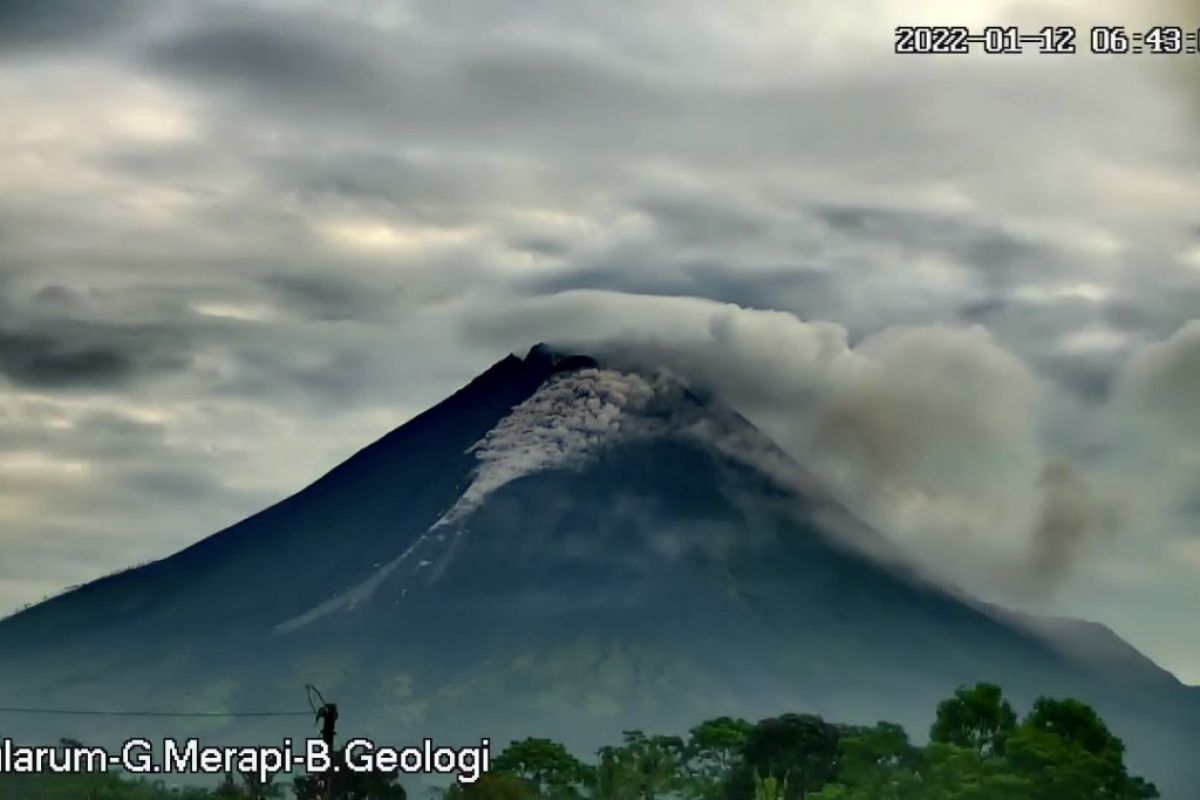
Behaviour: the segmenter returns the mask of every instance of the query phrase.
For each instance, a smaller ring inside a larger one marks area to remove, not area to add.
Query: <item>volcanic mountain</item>
[[[1199,787],[1200,701],[1191,690],[1098,625],[1068,620],[1032,620],[979,602],[924,577],[828,493],[804,468],[729,407],[661,371],[623,368],[537,346],[524,358],[508,356],[446,400],[363,450],[297,494],[168,558],[95,581],[0,621],[0,705],[103,709],[193,709],[200,711],[305,708],[303,685],[313,682],[342,709],[343,730],[401,743],[424,736],[465,741],[535,735],[556,736],[583,753],[631,728],[678,733],[702,719],[727,714],[756,719],[790,710],[816,712],[842,722],[899,721],[921,739],[936,703],[961,684],[993,680],[1023,707],[1039,694],[1079,697],[1096,705],[1129,744],[1134,767],[1185,798]],[[6,735],[102,740],[150,732],[151,721],[77,717],[2,717]],[[237,718],[161,722],[162,730],[222,740],[279,739],[311,731],[305,719]]]

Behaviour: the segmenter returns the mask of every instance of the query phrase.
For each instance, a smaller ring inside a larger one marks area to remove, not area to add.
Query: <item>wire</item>
[[[319,709],[313,702],[313,696],[315,695],[319,701],[322,708],[326,706],[327,704],[322,694],[316,687],[311,684],[306,684],[305,688],[309,704],[314,714],[319,714]]]
[[[31,708],[26,707],[0,707],[0,713],[47,715],[109,716],[120,717],[214,717],[221,718],[244,717],[276,717],[311,716],[311,711],[249,711],[215,712],[157,711],[97,710]]]

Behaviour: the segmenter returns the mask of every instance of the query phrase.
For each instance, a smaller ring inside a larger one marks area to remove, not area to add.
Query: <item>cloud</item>
[[[332,321],[363,320],[377,318],[396,300],[396,295],[404,290],[400,287],[374,286],[353,277],[333,275],[313,271],[309,273],[283,272],[268,275],[263,278],[264,285],[279,296],[282,306],[314,320]]]
[[[524,341],[536,331],[577,349],[648,366],[663,365],[744,412],[850,505],[940,574],[968,583],[973,590],[1027,599],[1053,592],[1097,543],[1119,531],[1125,519],[1117,512],[1116,489],[1089,476],[1087,468],[1056,453],[1040,436],[1042,396],[1049,390],[1044,380],[980,326],[895,326],[855,341],[840,323],[803,321],[791,313],[750,309],[692,298],[639,297],[603,292],[574,292],[524,302],[516,309],[483,316],[472,323],[472,335],[491,341]]]
[[[1125,367],[1120,376],[1120,390],[1122,398],[1142,413],[1156,417],[1159,424],[1170,427],[1173,433],[1200,445],[1200,318],[1187,323],[1164,342],[1152,344],[1136,355]]]
[[[1100,490],[1079,474],[1078,468],[1069,462],[1055,459],[1046,464],[1037,483],[1042,495],[1036,525],[1034,529],[1034,587],[1043,589],[1057,585],[1076,562],[1078,549],[1090,539],[1117,533],[1123,524],[1121,507],[1116,499]]]
[[[205,22],[191,26],[149,49],[150,63],[168,72],[188,78],[294,98],[318,96],[335,101],[339,94],[369,82],[375,87],[382,76],[374,73],[364,50],[340,46],[327,27],[322,31],[312,30],[300,17],[278,13],[273,18],[234,10],[228,20]]]
[[[16,298],[7,297],[4,282],[0,282],[0,376],[18,386],[55,390],[68,390],[123,387],[146,377],[184,370],[188,363],[188,349],[180,329],[169,325],[133,322],[123,324],[93,317],[94,298],[62,286],[51,284],[35,292],[27,305]]]
[[[20,0],[0,0],[0,57],[47,47],[77,47],[82,43],[102,37],[135,20],[140,13],[149,8],[143,0],[39,0],[33,3]]]

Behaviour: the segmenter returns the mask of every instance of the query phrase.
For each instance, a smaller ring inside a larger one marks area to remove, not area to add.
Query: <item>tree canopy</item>
[[[619,743],[599,748],[594,764],[585,762],[555,740],[532,737],[514,741],[492,759],[492,769],[473,784],[454,784],[444,791],[445,800],[1149,800],[1160,796],[1154,785],[1128,771],[1125,746],[1093,708],[1074,699],[1038,698],[1022,720],[996,685],[962,686],[937,707],[927,744],[915,744],[903,727],[884,721],[868,727],[834,724],[812,714],[786,713],[753,723],[729,717],[712,718],[693,726],[685,737],[625,730]],[[97,775],[0,775],[0,800],[247,800],[289,796],[285,787],[231,777],[213,789],[175,789],[110,773]],[[405,800],[407,794],[396,773],[355,773],[344,770],[335,774],[331,795],[338,800]],[[288,788],[296,800],[318,800],[326,795],[318,776],[301,776]]]

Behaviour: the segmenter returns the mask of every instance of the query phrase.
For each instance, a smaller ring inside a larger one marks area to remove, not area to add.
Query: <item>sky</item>
[[[634,5],[576,0],[38,0],[0,0],[0,614],[133,563],[160,558],[299,489],[360,448],[452,392],[503,355],[545,340],[589,350],[620,346],[718,392],[929,568],[982,597],[1037,611],[1100,620],[1187,681],[1200,680],[1200,224],[1200,82],[1194,56],[895,55],[895,25],[1076,25],[1084,51],[1091,25],[1200,24],[1195,2],[982,1],[644,0]]]

